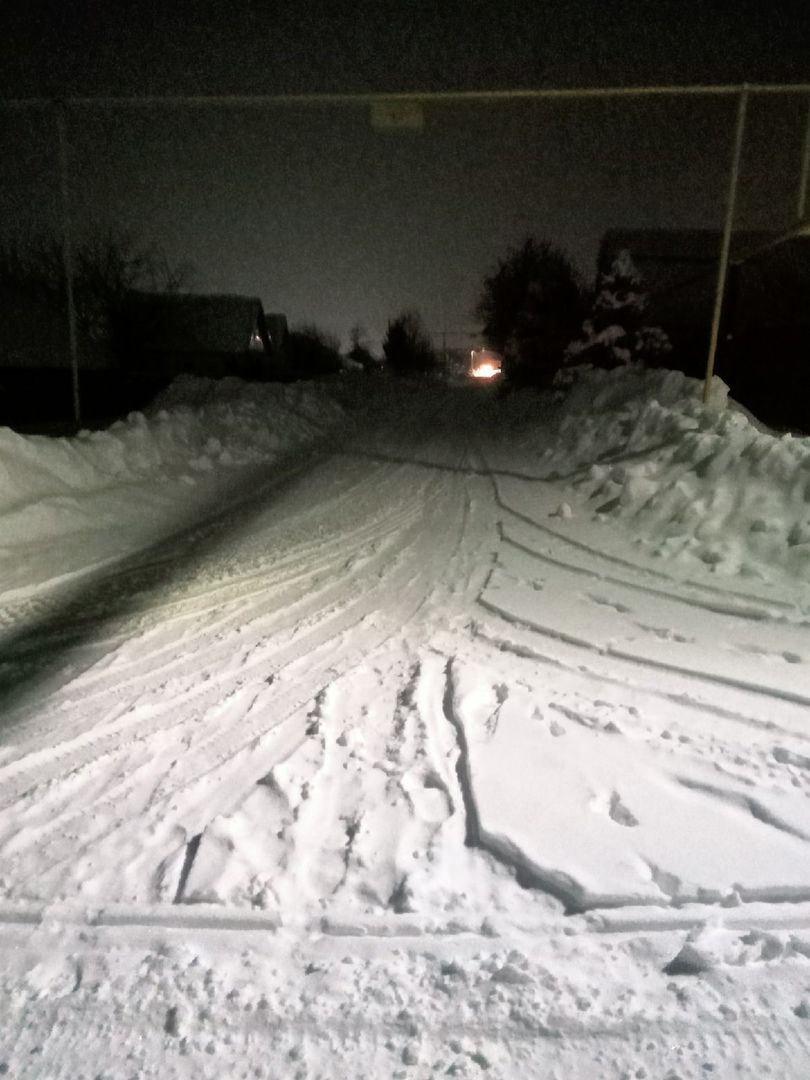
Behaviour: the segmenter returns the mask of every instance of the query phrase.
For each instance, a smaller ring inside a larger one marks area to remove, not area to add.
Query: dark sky
[[[258,293],[269,310],[285,310],[293,321],[315,321],[343,335],[358,320],[378,338],[386,319],[405,306],[418,305],[432,328],[468,326],[481,278],[506,248],[531,230],[566,247],[585,275],[591,275],[598,237],[609,226],[717,225],[721,219],[733,110],[730,100],[677,100],[427,107],[424,131],[373,131],[367,107],[131,111],[82,109],[70,118],[77,229],[113,224],[162,243],[171,258],[196,264],[196,288]],[[0,11],[0,94],[3,98],[162,94],[237,94],[494,89],[708,82],[810,82],[810,35],[805,4],[652,2],[482,3],[293,3],[38,2],[7,1]],[[749,227],[780,223],[790,216],[806,104],[795,98],[753,105],[740,220]],[[32,113],[5,114],[0,204],[6,232],[49,224],[56,204],[52,126]]]
[[[508,2],[469,0],[321,2],[274,3],[255,0],[140,1],[116,0],[5,0],[0,17],[0,86],[5,94],[124,93],[249,93],[363,90],[456,89],[716,81],[805,81],[810,41],[806,4],[736,0],[589,0]]]

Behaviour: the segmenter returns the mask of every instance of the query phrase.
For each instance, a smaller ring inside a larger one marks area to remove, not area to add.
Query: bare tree
[[[73,287],[79,331],[85,341],[95,344],[109,343],[112,323],[126,293],[132,289],[178,292],[187,287],[192,275],[190,264],[172,265],[159,245],[143,243],[130,233],[107,228],[78,243],[73,250]],[[66,305],[66,289],[60,240],[53,233],[41,233],[24,240],[0,241],[0,285],[50,302],[59,307]]]

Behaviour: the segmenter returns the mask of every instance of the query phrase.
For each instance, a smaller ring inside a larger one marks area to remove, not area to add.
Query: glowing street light
[[[470,375],[475,378],[482,379],[490,379],[501,374],[501,359],[495,354],[487,350],[471,350],[470,365]]]

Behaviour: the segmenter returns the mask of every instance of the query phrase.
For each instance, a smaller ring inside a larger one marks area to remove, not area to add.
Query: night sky
[[[280,106],[269,109],[79,109],[70,117],[76,231],[112,224],[161,243],[171,259],[195,265],[194,288],[259,294],[269,311],[285,311],[292,322],[314,321],[346,338],[350,325],[360,321],[378,340],[386,320],[408,305],[419,307],[430,329],[474,327],[472,312],[482,277],[509,246],[531,231],[564,247],[587,278],[591,276],[599,237],[608,227],[719,226],[722,216],[734,107],[730,99],[428,105],[422,131],[379,132],[371,127],[368,106]],[[4,98],[161,94],[237,94],[461,90],[689,83],[810,82],[810,24],[804,4],[650,2],[484,3],[173,3],[12,3],[0,11],[0,95]],[[789,98],[752,103],[739,224],[749,228],[788,226],[793,208],[807,101]],[[3,236],[52,225],[58,203],[52,122],[33,112],[6,112],[0,116],[6,152],[0,165],[0,210]]]

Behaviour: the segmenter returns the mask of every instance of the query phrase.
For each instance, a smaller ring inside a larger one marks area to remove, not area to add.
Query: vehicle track
[[[103,672],[81,676],[48,714],[62,729],[72,710],[79,717],[70,728],[78,743],[49,748],[44,740],[21,747],[19,759],[0,765],[3,806],[22,799],[28,802],[36,819],[36,804],[61,777],[88,774],[90,797],[76,805],[69,794],[61,807],[48,806],[49,821],[39,821],[30,838],[37,852],[35,873],[18,875],[23,893],[64,864],[73,863],[104,837],[119,834],[128,813],[143,816],[138,829],[149,834],[151,818],[158,822],[171,813],[175,838],[180,827],[187,836],[200,829],[213,812],[211,789],[228,790],[229,776],[237,777],[240,791],[267,772],[279,755],[290,753],[303,737],[307,706],[316,692],[413,618],[431,591],[436,567],[445,564],[457,544],[464,512],[461,494],[448,491],[446,478],[433,476],[405,515],[384,524],[399,544],[394,559],[388,549],[362,563],[355,577],[345,575],[332,587],[315,593],[303,607],[282,610],[288,634],[285,643],[278,624],[241,608],[240,657],[227,663],[221,675],[199,687],[191,677],[201,662],[211,666],[213,657],[195,652],[192,669],[180,671],[178,688],[163,678],[159,653],[154,708],[144,700],[122,713],[113,713],[100,731],[81,727],[95,696],[106,701],[117,677],[114,666]],[[170,764],[146,800],[138,771],[148,774],[155,749],[148,744],[156,736]],[[122,774],[101,794],[92,787],[91,776],[107,777]],[[10,871],[31,847],[19,840],[12,846]],[[71,858],[64,858],[64,832],[75,837]],[[109,814],[116,818],[112,826],[92,826]],[[223,806],[238,793],[234,791],[218,800]],[[182,793],[183,815],[173,804]],[[433,517],[437,522],[427,531],[424,521]],[[233,712],[221,709],[230,696]],[[86,680],[92,693],[81,693]]]

